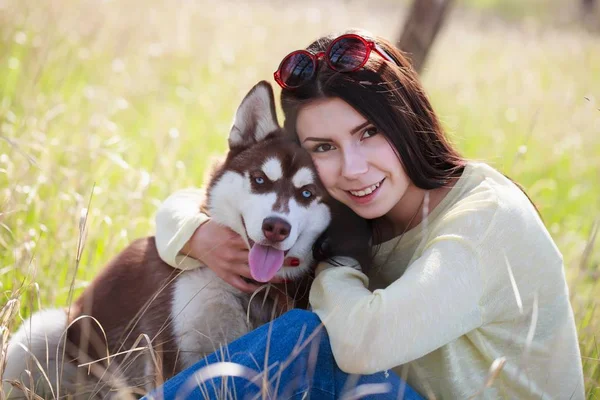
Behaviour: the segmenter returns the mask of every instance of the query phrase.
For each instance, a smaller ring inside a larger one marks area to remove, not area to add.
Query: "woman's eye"
[[[376,128],[374,127],[370,127],[366,129],[363,134],[363,139],[369,138],[376,135],[378,132]]]
[[[255,180],[256,183],[259,184],[259,185],[264,183],[265,182],[264,178],[260,177],[256,177]]]
[[[316,152],[326,152],[332,150],[333,150],[334,147],[331,144],[327,143],[323,143],[316,146],[313,151]]]
[[[312,196],[312,192],[308,190],[305,190],[302,192],[302,196],[306,198],[310,198]]]

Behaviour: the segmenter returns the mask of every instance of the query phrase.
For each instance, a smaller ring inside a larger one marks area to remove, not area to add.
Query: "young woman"
[[[416,399],[418,394],[439,399],[488,398],[555,398],[584,399],[584,386],[577,335],[565,277],[562,257],[530,200],[517,185],[489,165],[464,160],[447,140],[421,84],[405,56],[387,41],[358,31],[318,39],[305,50],[291,52],[281,63],[274,77],[282,88],[281,101],[286,118],[285,126],[311,154],[320,177],[330,195],[370,222],[375,256],[368,276],[351,266],[352,260],[319,263],[310,293],[311,312],[290,312],[271,325],[269,362],[287,359],[302,328],[316,329],[321,320],[327,331],[320,336],[321,348],[307,387],[320,389],[319,395],[336,398],[351,374],[356,374],[354,382],[391,382],[391,390]],[[256,288],[241,277],[249,277],[246,247],[239,237],[199,213],[200,191],[184,191],[173,194],[157,213],[157,244],[165,261],[177,268],[208,267],[240,290],[251,291]],[[267,328],[253,332],[232,344],[234,349],[261,358],[265,353]],[[174,393],[194,371],[187,371],[166,384],[165,393]],[[220,245],[220,252],[209,251]]]

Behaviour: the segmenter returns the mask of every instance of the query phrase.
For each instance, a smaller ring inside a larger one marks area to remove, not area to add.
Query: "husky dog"
[[[3,389],[11,398],[24,397],[29,390],[45,398],[69,395],[75,398],[111,397],[122,392],[144,394],[169,377],[199,361],[202,357],[272,319],[275,300],[267,295],[255,300],[221,280],[208,268],[183,271],[172,268],[159,258],[153,237],[136,240],[110,262],[68,310],[54,309],[37,312],[14,334],[8,346],[7,362],[3,378]],[[208,184],[206,202],[202,207],[213,220],[234,230],[246,240],[250,248],[249,265],[253,278],[259,282],[269,282],[275,275],[293,280],[308,275],[314,262],[313,246],[331,222],[333,209],[319,180],[309,154],[287,136],[277,122],[272,87],[263,80],[246,95],[238,109],[229,136],[229,151],[224,162],[214,172]],[[341,230],[346,232],[356,226],[349,213],[339,217]],[[293,268],[282,266],[285,255],[300,259],[300,265]],[[355,252],[366,244],[350,239],[346,244]]]

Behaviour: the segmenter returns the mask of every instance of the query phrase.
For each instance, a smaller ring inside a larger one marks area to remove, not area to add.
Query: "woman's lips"
[[[350,198],[355,202],[362,205],[368,203],[373,200],[380,190],[383,183],[384,183],[385,179],[365,189],[358,191],[347,191]]]

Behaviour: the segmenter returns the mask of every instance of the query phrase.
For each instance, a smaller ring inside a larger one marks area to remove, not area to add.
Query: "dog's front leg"
[[[173,330],[179,350],[178,361],[182,368],[186,368],[194,364],[206,355],[218,350],[223,346],[249,332],[250,328],[246,318],[246,311],[240,300],[228,285],[217,277],[208,267],[196,270],[187,272],[181,276],[175,284],[173,307]]]

